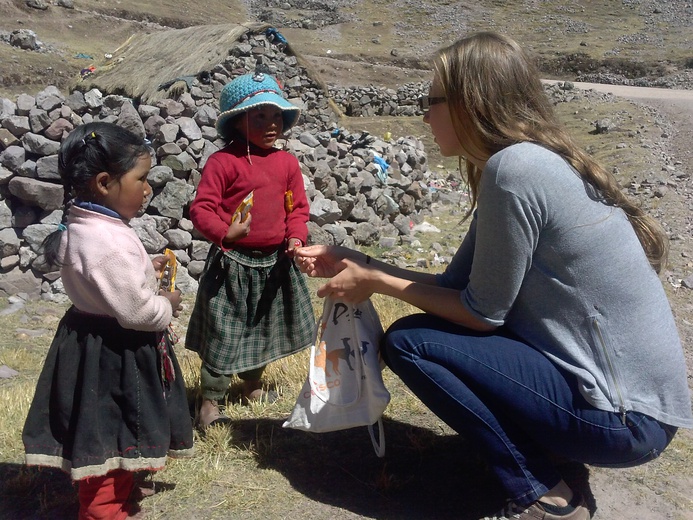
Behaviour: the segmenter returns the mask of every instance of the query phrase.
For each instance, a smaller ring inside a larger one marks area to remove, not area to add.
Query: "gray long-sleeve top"
[[[561,156],[535,144],[521,143],[502,150],[489,159],[481,177],[477,207],[467,235],[446,271],[437,277],[440,286],[462,289],[462,302],[475,317],[494,326],[503,326],[542,352],[561,367],[578,378],[581,393],[595,408],[623,413],[634,409],[672,426],[693,427],[690,396],[686,378],[685,360],[673,316],[660,280],[650,264],[624,212],[596,200],[592,191]]]

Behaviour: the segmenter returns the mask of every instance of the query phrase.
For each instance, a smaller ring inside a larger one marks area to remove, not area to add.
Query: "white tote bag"
[[[325,299],[322,317],[317,325],[315,339],[311,349],[309,373],[290,417],[284,422],[283,427],[321,433],[368,425],[375,452],[380,457],[384,456],[385,448],[382,415],[390,400],[390,395],[383,382],[379,345],[383,332],[379,318],[370,300],[354,305],[329,297]],[[377,438],[373,429],[376,422],[379,428]]]

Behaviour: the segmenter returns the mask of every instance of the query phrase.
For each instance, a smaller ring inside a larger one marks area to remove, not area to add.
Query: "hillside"
[[[690,371],[693,375],[693,233],[691,176],[693,172],[693,2],[689,0],[479,0],[473,1],[435,0],[176,0],[148,1],[124,0],[0,0],[0,97],[14,98],[18,93],[35,93],[52,84],[66,93],[80,86],[80,69],[109,66],[109,57],[133,35],[191,26],[260,20],[276,26],[330,86],[374,85],[388,87],[430,80],[429,53],[466,32],[489,29],[508,33],[534,52],[547,79],[625,84],[628,88],[589,84],[577,86],[615,93],[614,100],[559,105],[561,116],[590,151],[619,171],[624,188],[662,221],[671,239],[670,265],[662,277],[679,325]],[[178,487],[144,502],[156,518],[178,519],[213,518],[304,518],[428,520],[423,513],[435,496],[445,502],[436,518],[464,518],[465,501],[497,498],[498,489],[490,488],[474,451],[426,412],[408,415],[393,411],[388,419],[389,460],[373,461],[369,449],[360,458],[344,452],[338,435],[323,441],[317,454],[305,449],[295,453],[277,419],[254,418],[251,409],[235,430],[253,449],[232,454],[245,464],[225,461],[234,471],[201,490],[175,478],[191,469],[205,473],[199,463],[176,463],[160,477],[166,491]],[[596,520],[617,520],[630,510],[638,520],[693,520],[693,433],[681,430],[674,445],[656,462],[631,470],[590,469],[591,498],[598,507]],[[440,158],[421,119],[353,118],[342,123],[355,131],[368,130],[375,136],[396,127],[398,134],[422,136],[431,165],[454,169],[456,162]],[[68,483],[52,484],[52,473],[0,491],[0,520],[18,520],[2,513],[21,499],[35,507],[62,491],[72,492]],[[61,310],[41,305],[21,311],[12,322],[0,311],[0,325],[29,350],[35,347],[32,335],[53,326]],[[12,32],[33,31],[40,44],[30,51],[9,44]],[[0,457],[0,477],[18,472],[19,462]],[[613,132],[594,136],[595,121],[611,119]],[[666,87],[666,93],[658,92],[629,90],[631,86]],[[11,443],[0,430],[0,454]],[[21,518],[43,518],[34,509]],[[394,389],[406,398],[407,390],[398,386]],[[229,437],[218,441],[230,445]]]
[[[79,81],[79,70],[90,65],[98,67],[106,62],[104,55],[112,53],[132,35],[188,26],[259,20],[275,25],[301,53],[313,60],[337,83],[395,85],[425,77],[430,52],[466,32],[489,29],[508,33],[537,54],[548,78],[575,79],[581,74],[608,73],[629,78],[668,78],[670,86],[691,81],[680,74],[693,66],[693,42],[690,37],[693,6],[685,0],[629,0],[604,2],[584,0],[567,3],[558,0],[510,2],[491,0],[472,2],[417,0],[308,1],[298,0],[282,4],[268,0],[233,0],[140,2],[123,0],[114,3],[101,0],[30,0],[0,0],[0,33],[6,42],[13,30],[31,30],[42,44],[38,51],[24,50],[0,43],[0,94],[34,92],[49,83],[64,88]],[[292,7],[284,10],[266,5]],[[33,9],[29,4],[47,7]]]

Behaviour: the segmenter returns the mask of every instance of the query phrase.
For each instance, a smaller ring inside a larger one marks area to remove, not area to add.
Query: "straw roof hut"
[[[114,52],[113,57],[80,82],[79,89],[85,91],[94,87],[107,94],[117,94],[149,104],[168,97],[178,97],[176,87],[159,88],[177,78],[194,76],[202,72],[208,72],[224,61],[229,52],[244,35],[263,33],[272,26],[264,23],[248,22],[240,24],[203,25],[132,36]],[[298,53],[288,41],[283,52],[294,56],[307,74],[327,96],[330,88],[312,64]],[[344,114],[331,98],[327,103],[340,119]]]
[[[240,25],[230,24],[195,26],[133,36],[115,51],[112,58],[92,74],[81,81],[80,89],[97,88],[103,92],[121,95],[148,103],[167,97],[167,89],[159,89],[159,86],[175,78],[194,75],[206,71],[223,62],[229,51],[245,33],[264,32],[270,25],[258,23],[245,23]]]

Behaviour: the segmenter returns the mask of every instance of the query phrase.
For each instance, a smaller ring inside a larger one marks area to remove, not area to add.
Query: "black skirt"
[[[27,464],[56,467],[68,472],[74,480],[103,475],[114,469],[133,471],[162,469],[167,456],[188,456],[192,454],[193,441],[192,424],[182,375],[172,347],[168,349],[175,377],[164,383],[162,376],[162,357],[156,347],[163,333],[135,331],[121,327],[114,318],[84,314],[72,307],[61,320],[38,381],[36,390],[23,431]]]

